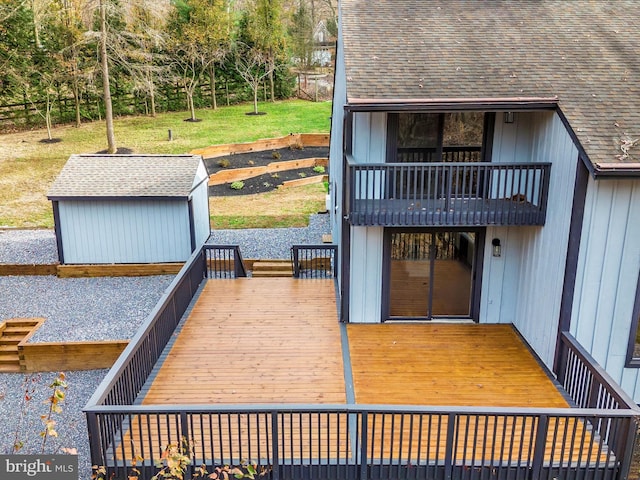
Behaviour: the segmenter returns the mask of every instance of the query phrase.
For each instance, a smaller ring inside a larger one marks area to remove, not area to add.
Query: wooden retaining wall
[[[329,134],[310,134],[292,134],[279,138],[263,139],[252,142],[215,145],[190,151],[189,153],[194,154],[202,155],[204,159],[213,158],[238,153],[245,153],[255,151],[260,151],[287,148],[292,146],[309,147],[315,146],[324,147],[329,146]]]
[[[106,369],[111,367],[129,342],[124,340],[106,341],[49,342],[27,343],[28,338],[18,344],[18,352],[20,360],[21,371],[29,372],[50,371],[81,370]]]
[[[265,174],[280,172],[293,169],[310,168],[317,166],[327,167],[328,162],[326,158],[315,157],[296,160],[272,162],[265,166],[258,166],[221,170],[209,176],[209,186],[218,185],[246,179]]]
[[[178,273],[182,267],[184,263],[155,263],[151,264],[125,264],[83,265],[57,265],[57,274],[60,278],[83,277],[136,276],[165,275],[174,275]]]

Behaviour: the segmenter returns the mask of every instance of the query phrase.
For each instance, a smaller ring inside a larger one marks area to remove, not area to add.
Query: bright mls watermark
[[[77,455],[0,455],[0,479],[5,480],[78,480],[78,459]]]

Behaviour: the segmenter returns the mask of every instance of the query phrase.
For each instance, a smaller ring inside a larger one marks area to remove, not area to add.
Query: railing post
[[[453,451],[455,438],[455,429],[456,415],[452,413],[448,413],[447,435],[445,449],[445,471],[444,478],[447,480],[451,480],[453,476]]]
[[[90,452],[91,461],[91,465],[106,466],[106,461],[102,454],[101,442],[101,438],[97,416],[95,412],[86,412]]]
[[[271,411],[271,428],[272,432],[271,439],[271,447],[272,455],[271,462],[272,476],[272,480],[279,480],[280,476],[279,467],[279,440],[278,417],[278,411]]]
[[[533,456],[532,471],[531,480],[537,480],[542,478],[542,467],[544,463],[545,451],[547,445],[548,423],[548,416],[543,414],[539,416],[534,449]],[[552,452],[556,445],[551,445]]]
[[[367,456],[368,440],[368,412],[364,411],[361,414],[361,420],[360,443],[360,472],[359,480],[368,480],[368,460]]]
[[[291,249],[291,255],[293,271],[293,277],[295,278],[299,278],[300,276],[299,253],[299,249],[295,246],[294,245]]]

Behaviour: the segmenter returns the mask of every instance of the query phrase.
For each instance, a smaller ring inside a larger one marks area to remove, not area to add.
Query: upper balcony
[[[347,155],[345,214],[352,225],[365,226],[381,225],[388,226],[471,226],[494,225],[544,225],[545,221],[551,163],[493,163],[468,161],[464,150],[455,153],[460,156],[463,162],[358,163],[351,156]]]

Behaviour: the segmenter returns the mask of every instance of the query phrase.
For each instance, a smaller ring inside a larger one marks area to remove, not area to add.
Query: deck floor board
[[[209,280],[141,402],[145,405],[287,403],[310,404],[343,404],[347,402],[340,324],[337,318],[333,280],[298,280],[290,278]],[[447,406],[568,408],[567,402],[511,325],[480,325],[468,323],[391,323],[346,325],[355,403]],[[498,451],[505,446],[522,451],[523,458],[529,456],[537,426],[530,417],[511,418],[493,414],[485,417],[458,417],[455,457],[484,462],[483,458],[509,456],[509,452]],[[444,441],[448,427],[448,415],[432,415],[428,429],[419,423],[395,424],[391,418],[369,414],[369,439],[387,439],[383,447],[370,451],[372,457],[401,457],[415,451],[432,452],[433,458],[444,459]],[[232,422],[228,416],[196,414],[192,433],[206,456],[241,448],[240,437],[263,452],[268,452],[269,419],[239,414]],[[307,430],[312,423],[325,435],[326,451],[321,455],[336,456],[340,450],[351,453],[349,442],[344,440],[346,419],[337,415],[310,417],[307,425],[294,425],[296,417],[289,418],[283,445],[296,445],[285,455],[294,457],[310,449]],[[121,444],[120,458],[160,449],[170,438],[168,426],[148,416],[134,416]],[[563,438],[552,451],[553,429],[548,433],[547,461],[577,461],[602,455],[598,449],[565,454],[562,447],[590,434],[582,421],[549,420]],[[215,431],[229,429],[239,434],[234,443],[221,445]],[[258,421],[266,423],[261,436],[249,427]],[[390,440],[404,434],[403,444]],[[139,432],[152,432],[153,447],[148,437]],[[485,432],[480,438],[467,432]],[[485,441],[493,442],[487,451]]]

